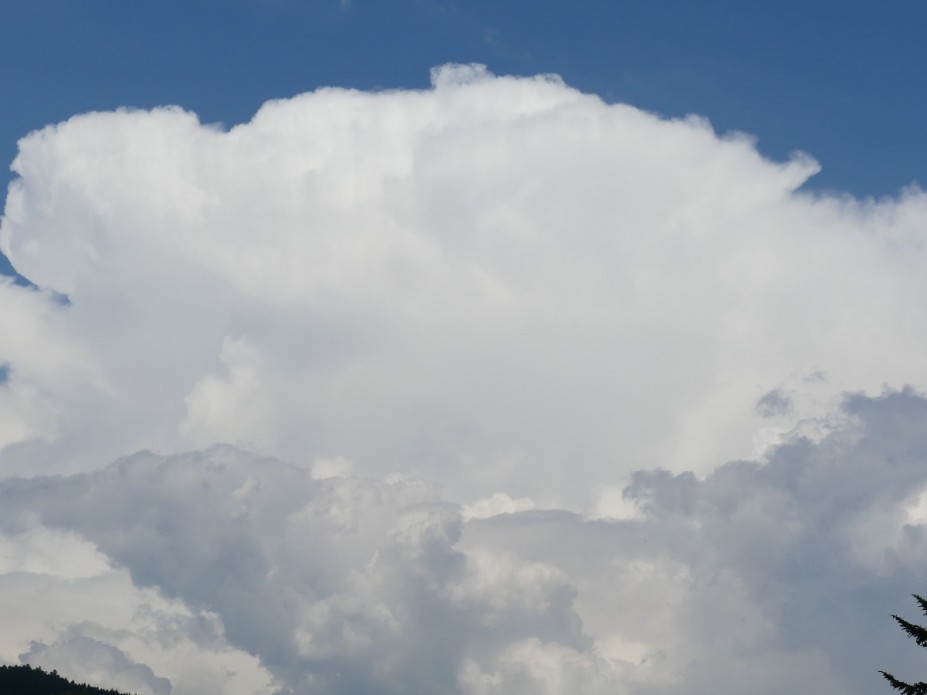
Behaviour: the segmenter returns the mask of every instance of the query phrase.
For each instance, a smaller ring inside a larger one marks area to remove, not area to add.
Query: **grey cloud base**
[[[255,655],[282,692],[313,693],[672,693],[777,693],[810,689],[820,693],[869,693],[879,686],[877,668],[919,674],[919,649],[907,650],[889,617],[927,577],[924,500],[927,490],[927,399],[910,390],[875,397],[847,396],[840,425],[816,442],[799,436],[772,449],[764,461],[729,462],[704,478],[661,471],[637,472],[624,493],[639,511],[633,519],[599,521],[566,511],[536,510],[473,519],[441,498],[434,486],[415,479],[379,481],[350,477],[317,479],[304,468],[226,447],[170,457],[139,453],[98,472],[62,478],[7,479],[0,484],[2,531],[7,540],[40,528],[86,540],[108,560],[108,572],[127,571],[134,585],[186,606],[190,615],[162,625],[155,641]],[[73,663],[75,652],[111,650],[111,673],[134,672],[152,693],[169,677],[176,693],[194,692],[165,659],[162,672],[141,671],[146,650],[117,629],[105,633],[90,610],[63,627],[51,646],[34,643],[24,657],[48,656],[44,664]]]

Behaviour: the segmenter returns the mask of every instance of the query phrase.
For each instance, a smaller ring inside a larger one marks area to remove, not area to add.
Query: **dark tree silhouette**
[[[896,678],[892,675],[884,671],[879,671],[893,688],[899,691],[904,695],[927,695],[927,682],[907,683]],[[907,635],[913,638],[918,646],[927,648],[927,629],[921,626],[912,623],[896,615],[892,615],[896,622],[900,625]],[[918,603],[923,613],[927,616],[927,599],[914,593],[914,597]]]
[[[34,668],[28,665],[14,666],[1,665],[0,670],[0,692],[4,695],[123,695],[112,689],[106,690],[81,683],[76,683],[61,676],[55,671],[47,672],[40,668]]]

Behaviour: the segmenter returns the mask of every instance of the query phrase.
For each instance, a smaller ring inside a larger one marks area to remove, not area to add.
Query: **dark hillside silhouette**
[[[84,684],[78,684],[58,675],[56,671],[48,672],[24,664],[23,666],[0,666],[0,694],[5,695],[125,695],[113,689],[106,690]]]

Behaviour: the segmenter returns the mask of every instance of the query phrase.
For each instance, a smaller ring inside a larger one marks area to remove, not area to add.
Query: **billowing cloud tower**
[[[905,671],[905,660],[881,638],[893,630],[886,618],[924,576],[925,398],[926,198],[916,187],[881,202],[801,192],[818,165],[806,154],[771,163],[741,134],[719,136],[699,117],[672,121],[575,91],[554,76],[497,78],[479,66],[444,66],[428,91],[361,92],[329,88],[264,105],[249,123],[223,130],[179,108],[84,114],[22,138],[0,230],[0,248],[38,289],[0,282],[0,611],[0,659],[50,665],[141,693],[459,693],[463,695],[670,693],[872,692],[878,668]]]

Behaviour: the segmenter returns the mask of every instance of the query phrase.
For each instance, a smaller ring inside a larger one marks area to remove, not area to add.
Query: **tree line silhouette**
[[[59,675],[56,670],[47,672],[42,669],[26,665],[18,666],[0,666],[0,693],[12,695],[126,695],[114,689],[102,689],[82,683],[76,683]]]

